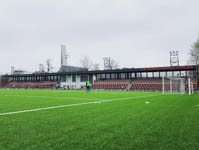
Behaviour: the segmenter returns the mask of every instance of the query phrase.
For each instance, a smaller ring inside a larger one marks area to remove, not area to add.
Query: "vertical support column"
[[[164,95],[165,93],[165,88],[164,84],[165,80],[163,75],[162,80],[162,91]]]
[[[170,93],[172,93],[172,86],[173,88],[172,83],[172,79],[170,79]]]
[[[189,95],[191,95],[191,81],[189,77],[188,79],[188,85]]]
[[[193,83],[191,83],[192,93],[193,95],[194,93],[194,88]]]

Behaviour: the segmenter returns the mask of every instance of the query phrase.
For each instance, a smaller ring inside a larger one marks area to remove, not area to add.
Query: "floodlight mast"
[[[105,57],[104,59],[103,57],[104,63],[104,70],[112,70],[111,63],[111,58],[109,57]]]
[[[179,66],[179,52],[177,51],[170,51],[170,66]]]
[[[67,55],[66,50],[66,46],[65,45],[61,45],[61,66],[67,66],[68,60],[69,55]]]

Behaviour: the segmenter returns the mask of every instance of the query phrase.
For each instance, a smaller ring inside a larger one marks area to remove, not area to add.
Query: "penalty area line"
[[[141,98],[150,97],[161,96],[159,95],[146,95],[144,96],[130,97],[117,99],[103,100],[91,102],[81,103],[73,104],[69,104],[65,105],[55,106],[40,108],[33,109],[27,110],[25,110],[13,112],[0,113],[0,116],[2,116],[14,114],[24,113],[28,112],[32,112],[44,110],[54,109],[67,107],[78,106],[83,105],[94,104],[98,104],[106,102],[120,101],[125,100],[134,99]]]

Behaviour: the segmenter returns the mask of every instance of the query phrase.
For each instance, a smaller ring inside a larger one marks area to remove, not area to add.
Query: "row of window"
[[[164,76],[171,77],[188,77],[186,76],[191,77],[195,77],[196,74],[195,71],[169,71],[165,72],[147,72],[137,73],[137,78],[144,78],[148,77],[149,78],[164,77]]]
[[[138,78],[159,78],[164,76],[171,77],[183,77],[187,76],[191,77],[195,77],[196,73],[195,71],[169,71],[165,72],[146,72],[130,73],[126,73],[114,74],[116,73],[110,74],[97,74],[97,79],[121,79]]]
[[[186,76],[191,77],[195,77],[196,75],[196,71],[169,71],[165,72],[147,72],[129,73],[122,73],[104,74],[97,74],[96,76],[97,80],[100,79],[121,79],[138,78],[153,78],[166,76],[169,77],[182,77]],[[54,81],[60,80],[63,82],[68,82],[71,80],[71,76],[66,76],[66,75],[64,76],[47,76],[29,77],[17,77],[12,79],[15,81],[51,81],[49,80]],[[89,76],[87,75],[81,75],[80,78],[80,82],[86,82],[89,78]],[[72,82],[76,82],[77,78],[77,76],[76,75],[72,75]]]
[[[16,77],[12,79],[15,81],[51,81],[49,80],[53,81],[60,80],[60,76],[39,76],[37,77]]]

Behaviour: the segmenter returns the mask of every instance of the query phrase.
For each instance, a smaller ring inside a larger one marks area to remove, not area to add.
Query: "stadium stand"
[[[126,89],[127,86],[130,81],[131,80],[104,80],[102,81],[97,81],[93,83],[92,88],[95,89]]]
[[[97,81],[93,83],[92,88],[95,89],[126,89],[129,84],[131,84],[130,90],[147,91],[161,91],[162,89],[162,78],[137,78],[139,79],[127,80],[107,80]],[[165,79],[165,89],[166,91],[170,90],[170,80],[166,78]],[[192,84],[193,82],[194,89],[197,89],[197,83],[195,79],[192,79]],[[186,78],[185,83],[186,91],[188,88],[188,78],[187,80]],[[172,87],[174,89],[180,89],[180,87],[176,87],[176,86],[173,82]]]
[[[47,81],[45,82],[8,82],[5,86],[4,84],[4,88],[31,88],[46,89],[50,89],[56,86],[56,82],[51,81]]]
[[[147,79],[143,78],[139,78],[141,79],[134,79],[131,87],[131,90],[161,90],[162,88],[162,79],[160,78],[145,78]],[[166,83],[170,81],[169,80],[165,80]],[[167,86],[166,89],[168,88]]]
[[[5,78],[2,81],[3,88],[51,88],[74,89],[83,89],[87,80],[89,80],[92,84],[91,89],[110,89],[129,90],[152,91],[162,91],[162,77],[165,76],[165,90],[170,90],[170,80],[173,81],[172,90],[175,89],[175,90],[182,89],[182,87],[174,87],[176,86],[183,85],[177,82],[185,82],[185,87],[187,91],[188,87],[188,78],[191,78],[195,90],[198,87],[196,78],[198,78],[196,70],[196,66],[177,66],[173,67],[169,66],[170,67],[161,67],[139,68],[129,68],[112,70],[82,71],[66,72],[44,73],[33,74],[13,75],[5,75],[1,77]],[[185,80],[181,79],[184,78]]]

